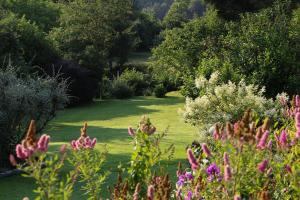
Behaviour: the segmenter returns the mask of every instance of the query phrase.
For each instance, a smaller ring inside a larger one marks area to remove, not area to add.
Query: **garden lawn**
[[[196,129],[184,123],[181,119],[178,113],[178,109],[184,106],[184,98],[180,96],[177,92],[168,93],[167,98],[160,99],[153,97],[137,97],[127,100],[115,100],[97,101],[90,105],[67,109],[58,113],[57,118],[50,123],[45,133],[51,134],[51,142],[50,151],[57,151],[61,145],[79,137],[80,129],[85,121],[88,122],[88,135],[93,138],[96,137],[98,141],[96,148],[101,151],[105,143],[109,153],[104,168],[111,171],[111,175],[108,177],[106,185],[112,185],[116,180],[117,167],[121,162],[124,167],[128,163],[132,150],[131,139],[127,132],[127,127],[130,126],[136,127],[142,115],[146,115],[150,117],[152,122],[157,128],[158,132],[164,131],[169,125],[168,135],[163,142],[163,147],[166,147],[174,142],[176,148],[174,158],[171,162],[164,162],[164,166],[174,177],[178,161],[184,161],[186,156],[185,149],[197,136]],[[0,199],[5,199],[9,200],[20,199],[25,196],[33,197],[32,189],[34,188],[34,182],[30,179],[19,176],[4,178],[0,179]],[[85,199],[82,195],[78,185],[77,184],[72,199]],[[107,196],[108,192],[104,188],[103,197]],[[64,172],[68,170],[68,167],[64,167]]]

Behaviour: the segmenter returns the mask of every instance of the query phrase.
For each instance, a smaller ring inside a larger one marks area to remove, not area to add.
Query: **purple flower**
[[[230,180],[232,176],[230,166],[228,165],[227,164],[224,168],[224,179],[225,181],[229,181]]]
[[[192,168],[192,170],[197,170],[199,167],[199,165],[195,157],[194,156],[192,149],[189,148],[187,151],[187,156],[190,164]]]
[[[204,154],[208,157],[212,156],[211,155],[211,153],[209,149],[210,148],[208,148],[206,143],[203,143],[201,146]]]
[[[128,127],[128,133],[130,136],[134,136],[135,134],[135,132],[133,128],[132,127]]]
[[[193,194],[193,192],[192,191],[188,191],[186,197],[185,195],[185,200],[192,200]]]
[[[260,139],[258,144],[257,147],[257,148],[263,150],[261,149],[265,149],[266,145],[266,141],[267,141],[269,135],[269,131],[267,130],[266,130]]]
[[[227,152],[224,152],[223,158],[224,164],[225,165],[229,165],[230,164],[229,161],[229,156]]]
[[[258,164],[258,170],[262,173],[264,173],[268,165],[268,160],[263,160],[262,162]]]
[[[192,180],[194,178],[191,172],[186,172],[185,174],[185,178],[188,180]]]
[[[285,147],[287,144],[288,142],[286,129],[285,131],[284,129],[281,133],[280,137],[279,138],[279,142],[280,146]]]
[[[220,168],[214,163],[211,164],[211,166],[210,164],[206,170],[206,174],[207,173],[209,177],[208,178],[209,181],[211,181],[215,178],[217,178],[218,181],[221,181],[222,176],[221,178],[220,173]]]
[[[295,120],[296,134],[296,138],[299,138],[300,140],[300,112],[297,112],[295,115]]]
[[[154,190],[155,192],[154,187],[155,186],[151,185],[149,187],[148,185],[147,196],[149,200],[154,200]]]

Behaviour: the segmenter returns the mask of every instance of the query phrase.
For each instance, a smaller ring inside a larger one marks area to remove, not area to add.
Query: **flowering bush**
[[[174,195],[175,199],[260,199],[264,200],[273,199],[300,199],[300,179],[299,175],[300,171],[300,159],[299,155],[300,145],[299,141],[300,137],[300,112],[295,113],[294,122],[295,126],[287,126],[277,129],[270,127],[269,121],[265,120],[263,124],[259,125],[251,120],[251,112],[247,110],[242,119],[234,124],[227,123],[226,128],[220,129],[216,129],[214,135],[214,140],[210,145],[203,143],[200,148],[201,152],[199,156],[195,156],[194,152],[190,147],[187,151],[187,155],[191,168],[185,170],[179,169],[177,173],[178,181],[176,184],[177,189]]]
[[[260,89],[254,85],[247,85],[242,80],[238,85],[229,81],[227,84],[220,83],[218,71],[211,75],[210,79],[200,76],[196,81],[196,85],[200,91],[199,96],[194,100],[187,97],[185,108],[181,112],[185,122],[189,123],[202,129],[207,130],[216,123],[225,123],[228,121],[232,122],[238,120],[246,109],[251,108],[261,116],[272,115],[275,110],[271,111],[274,106],[273,100],[267,99],[263,96],[264,89]]]
[[[128,131],[129,135],[133,137],[134,141],[134,151],[131,157],[130,165],[127,171],[129,176],[128,180],[130,185],[133,189],[139,182],[143,186],[149,183],[155,171],[154,167],[159,167],[160,163],[165,155],[169,161],[172,157],[174,152],[174,145],[170,145],[168,149],[164,150],[160,149],[160,143],[162,139],[166,136],[166,131],[160,134],[158,133],[154,134],[156,131],[155,125],[154,127],[150,120],[150,119],[144,116],[140,122],[137,130],[135,131],[129,126]]]

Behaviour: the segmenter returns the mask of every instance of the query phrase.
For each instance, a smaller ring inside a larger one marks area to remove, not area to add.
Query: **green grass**
[[[90,105],[74,108],[64,110],[59,113],[56,119],[51,122],[45,132],[51,135],[51,151],[57,151],[62,143],[70,143],[70,140],[78,138],[80,128],[86,120],[88,123],[88,134],[92,137],[96,137],[98,141],[97,149],[101,150],[102,144],[107,144],[109,154],[104,168],[110,170],[112,174],[107,181],[107,185],[112,185],[115,181],[115,174],[117,166],[120,162],[126,165],[130,158],[132,150],[131,140],[127,133],[127,127],[130,126],[136,127],[139,120],[142,115],[146,115],[150,117],[153,123],[157,128],[158,131],[162,131],[169,126],[169,131],[167,137],[163,143],[163,146],[166,147],[174,142],[176,149],[174,160],[165,164],[167,170],[174,175],[177,166],[177,162],[185,159],[185,151],[186,145],[190,144],[197,136],[196,129],[182,122],[178,113],[178,109],[182,107],[184,103],[184,98],[179,96],[176,92],[168,94],[167,98],[161,99],[150,97],[138,97],[127,100],[116,100],[98,101]],[[34,188],[34,182],[30,179],[19,176],[4,178],[0,179],[0,199],[20,199],[25,196],[33,197],[32,189]],[[73,199],[84,199],[81,195],[78,185],[75,189]],[[108,192],[104,192],[105,197]],[[67,167],[63,170],[68,171]]]

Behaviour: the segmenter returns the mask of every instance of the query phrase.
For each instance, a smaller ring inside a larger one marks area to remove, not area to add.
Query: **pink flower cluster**
[[[71,142],[71,146],[73,150],[88,149],[93,149],[95,146],[97,142],[97,139],[96,138],[90,139],[90,137],[88,136],[86,137],[81,137],[77,140],[72,140]]]
[[[293,99],[292,104],[291,102],[292,107],[289,107],[287,100],[282,97],[279,100],[281,104],[284,108],[284,112],[283,112],[285,116],[292,117],[293,117],[297,114],[296,113],[300,112],[300,96],[298,95],[296,95]]]
[[[18,144],[16,147],[16,154],[18,158],[22,159],[26,159],[30,157],[37,151],[43,152],[47,152],[48,148],[48,145],[50,140],[50,136],[43,134],[39,139],[36,146],[28,146],[24,144]]]

